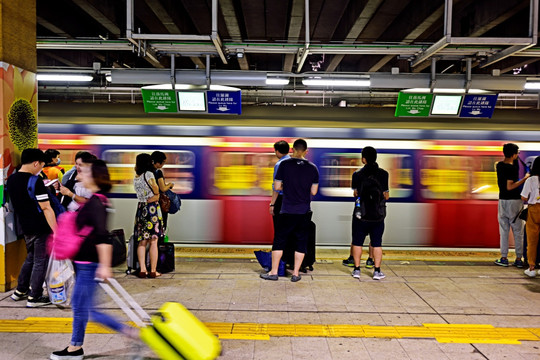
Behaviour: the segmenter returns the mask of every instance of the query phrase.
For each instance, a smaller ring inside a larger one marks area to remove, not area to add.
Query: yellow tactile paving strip
[[[430,261],[453,262],[471,262],[475,261],[480,262],[487,261],[491,262],[500,256],[500,252],[496,251],[479,251],[458,249],[445,251],[443,250],[431,250],[383,249],[383,259],[397,261]],[[262,250],[269,251],[269,247],[265,248],[249,247],[185,247],[177,245],[175,249],[175,256],[178,258],[205,258],[214,259],[218,258],[227,259],[255,259],[254,250]],[[348,256],[348,249],[339,249],[333,248],[317,247],[317,261],[340,261]]]
[[[285,324],[231,323],[206,323],[210,330],[222,339],[267,340],[271,337],[326,337],[339,338],[343,337],[354,338],[431,338],[443,343],[485,343],[508,344],[520,344],[520,340],[535,341],[540,341],[540,328],[497,328],[491,325],[473,324],[424,324],[420,326],[380,326],[358,325],[331,325]],[[51,318],[29,317],[23,320],[0,320],[0,333],[71,333],[72,318]],[[110,334],[112,331],[93,323],[88,323],[87,333],[98,334]]]

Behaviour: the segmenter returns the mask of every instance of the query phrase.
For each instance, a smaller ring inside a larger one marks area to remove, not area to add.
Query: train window
[[[235,152],[220,152],[213,153],[212,159],[211,184],[210,192],[214,195],[260,195],[264,196],[271,195],[273,176],[273,168],[277,160],[275,153]]]
[[[424,198],[433,199],[470,199],[489,200],[498,198],[498,190],[495,166],[500,157],[491,155],[473,156],[447,155],[428,155],[421,158],[421,178],[422,194]]]
[[[321,176],[321,194],[325,196],[342,197],[351,197],[352,193],[351,186],[352,174],[362,166],[360,153],[323,153],[320,170]],[[413,175],[411,156],[406,154],[398,154],[378,153],[377,163],[389,173],[389,178],[390,196],[394,198],[400,198],[412,196]]]
[[[421,191],[424,198],[433,199],[461,199],[468,198],[471,192],[471,179],[470,175],[473,168],[473,159],[467,156],[449,155],[427,155],[422,157],[421,162],[420,174],[421,178]]]
[[[137,155],[144,152],[149,153],[153,151],[147,150],[138,150],[117,149],[113,150],[107,150],[103,152],[102,157],[108,164],[110,174],[113,185],[112,192],[119,193],[134,193],[133,182],[135,161]],[[188,194],[192,192],[194,188],[194,182],[195,154],[190,151],[179,151],[172,150],[168,151],[163,151],[167,158],[166,163],[163,169],[166,181],[174,183],[173,191],[180,194]]]
[[[498,199],[499,189],[498,189],[496,169],[496,163],[502,158],[499,156],[489,155],[491,156],[481,156],[475,159],[473,163],[472,184],[471,193],[472,191],[472,198],[477,199],[487,199],[494,200]]]

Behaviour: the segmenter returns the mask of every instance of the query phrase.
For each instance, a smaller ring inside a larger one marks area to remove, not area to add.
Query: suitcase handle
[[[108,283],[102,279],[97,278],[95,279],[103,289],[134,323],[139,327],[145,327],[150,321],[150,317],[131,296],[117,281],[116,279],[112,278],[107,279]],[[117,292],[114,291],[109,284],[112,284]],[[131,306],[137,313],[137,314],[129,307]],[[122,295],[123,299],[117,294]]]

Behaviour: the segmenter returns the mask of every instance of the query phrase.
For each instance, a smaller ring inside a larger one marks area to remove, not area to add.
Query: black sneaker
[[[19,301],[27,298],[28,296],[28,291],[24,293],[20,292],[17,290],[16,289],[12,295],[11,294],[11,299],[15,301]]]
[[[50,360],[82,360],[84,356],[84,352],[82,348],[72,352],[68,352],[68,348],[67,346],[64,350],[53,352],[50,357]]]
[[[52,304],[48,296],[42,296],[37,298],[28,297],[26,308],[32,308],[44,306]]]
[[[368,258],[366,261],[366,265],[365,267],[369,269],[373,268],[374,266],[374,260],[372,258]]]
[[[519,268],[524,268],[524,262],[520,259],[516,259],[514,263],[511,265],[516,267]]]
[[[354,267],[354,258],[352,256],[348,256],[350,257],[342,261],[343,266]]]

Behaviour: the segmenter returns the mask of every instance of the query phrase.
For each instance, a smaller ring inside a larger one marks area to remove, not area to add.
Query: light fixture
[[[343,87],[370,87],[370,79],[341,79],[319,78],[309,78],[302,80],[302,84],[306,86],[320,86]]]
[[[243,48],[239,48],[238,50],[237,48],[236,56],[237,54],[237,58],[243,58],[244,56],[244,50]]]
[[[266,85],[288,85],[290,81],[288,78],[267,78],[266,81]]]
[[[93,80],[93,76],[87,75],[78,75],[56,74],[37,74],[36,78],[39,81],[62,82],[89,82]]]
[[[463,94],[467,91],[465,89],[461,89],[455,88],[456,89],[446,88],[434,88],[432,93],[447,94]],[[401,91],[403,92],[410,93],[429,93],[432,91],[428,88],[413,88],[409,89],[405,89]],[[481,89],[469,89],[468,93],[471,94],[485,94],[490,93],[489,91]]]
[[[529,90],[540,90],[540,82],[526,82],[524,89]]]

